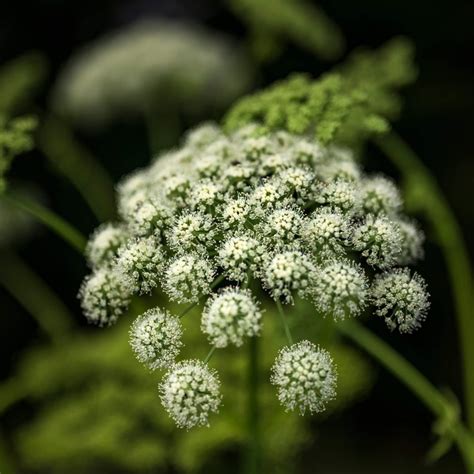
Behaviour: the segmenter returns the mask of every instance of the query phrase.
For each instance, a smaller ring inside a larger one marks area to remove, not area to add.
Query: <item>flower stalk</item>
[[[276,304],[281,321],[283,325],[286,337],[290,346],[293,344],[293,340],[289,326],[287,321],[285,312],[280,302],[277,299]]]
[[[474,439],[464,426],[455,413],[456,409],[450,401],[443,395],[413,366],[387,344],[365,327],[353,320],[348,320],[334,325],[343,335],[354,342],[367,352],[410,389],[439,420],[448,421],[445,435],[450,437],[456,443],[464,461],[468,474],[474,470]]]
[[[462,358],[464,381],[464,399],[469,429],[474,430],[474,345],[471,340],[474,330],[474,305],[472,289],[473,279],[469,255],[461,231],[454,215],[432,175],[415,153],[403,139],[393,131],[376,140],[376,144],[382,151],[401,171],[404,182],[405,193],[408,206],[425,215],[435,233],[436,237],[444,255],[451,283],[454,298]]]
[[[260,409],[258,393],[259,387],[259,366],[258,362],[259,358],[259,342],[257,337],[250,337],[248,345],[248,445],[246,455],[245,472],[248,474],[257,474],[261,472],[262,460],[262,447],[260,418]]]
[[[213,355],[216,349],[216,348],[214,345],[209,351],[205,359],[204,360],[204,364],[207,364],[209,362]]]

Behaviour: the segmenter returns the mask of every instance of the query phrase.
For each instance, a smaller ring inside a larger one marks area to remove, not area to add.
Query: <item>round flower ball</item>
[[[127,308],[129,304],[132,291],[125,276],[121,272],[105,267],[96,270],[84,280],[79,291],[79,297],[81,300],[81,307],[88,321],[101,326],[111,325],[117,321],[118,317],[122,315]]]
[[[264,265],[263,281],[265,286],[275,300],[279,300],[285,303],[293,303],[295,293],[303,297],[308,291],[313,280],[314,276],[314,266],[309,256],[306,255],[299,251],[290,251],[292,250],[274,254]]]
[[[127,233],[125,227],[126,226],[109,223],[105,223],[97,228],[89,239],[85,252],[89,265],[93,268],[100,267],[103,263],[112,261],[114,257],[116,257],[119,249],[127,240]]]
[[[210,293],[211,289],[211,285],[214,278],[215,272],[210,260],[198,254],[189,253],[189,254],[177,257],[170,262],[164,273],[164,278],[162,281],[163,288],[171,301],[175,301],[179,303],[184,303],[197,302],[201,296]]]
[[[336,393],[337,373],[336,368],[331,356],[327,351],[306,340],[297,343],[283,348],[280,352],[272,368],[271,383],[277,387],[279,401],[288,410],[297,410],[303,415],[307,410],[311,413],[320,412],[325,409],[327,402],[334,398]]]
[[[410,270],[406,268],[399,268],[377,276],[374,281],[371,290],[371,297],[375,310],[376,315],[383,317],[389,329],[393,330],[397,328],[402,333],[410,333],[419,328],[426,317],[427,312],[430,305],[429,300],[429,296],[424,279],[416,273],[411,274]]]
[[[332,317],[336,320],[341,320],[347,317],[351,317],[358,316],[366,306],[368,295],[368,280],[361,266],[344,259],[338,260],[334,259],[321,264],[317,269],[315,273],[313,292],[314,304],[318,311],[324,316]]]
[[[200,360],[185,360],[177,363],[168,371],[159,386],[161,400],[164,407],[178,427],[190,429],[196,426],[209,426],[209,416],[213,413],[217,413],[221,402],[220,382],[216,371],[210,368]]]
[[[203,312],[201,328],[204,333],[208,335],[209,340],[212,345],[218,348],[224,348],[231,344],[237,346],[242,346],[245,337],[252,337],[256,336],[260,333],[261,325],[261,312],[258,305],[252,296],[249,290],[228,287],[218,294],[215,294],[208,302]]]
[[[154,308],[147,311],[136,319],[132,325],[130,332],[130,344],[138,360],[152,370],[169,366],[174,362],[183,344],[181,339],[183,333],[181,324],[178,318],[167,311],[160,308]]]
[[[147,237],[149,238],[135,239],[130,241],[118,250],[118,254],[116,262],[116,271],[123,273],[134,293],[143,294],[149,294],[157,285],[158,276],[164,264],[164,256],[160,245],[154,237]]]

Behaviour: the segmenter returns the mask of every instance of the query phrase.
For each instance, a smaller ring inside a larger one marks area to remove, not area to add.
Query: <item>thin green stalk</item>
[[[289,344],[292,345],[293,341],[291,333],[289,328],[284,310],[280,302],[277,299],[276,303],[281,320],[284,327],[285,333]]]
[[[56,295],[38,275],[23,262],[21,258],[12,253],[8,254],[2,253],[0,259],[2,263],[0,267],[0,282],[5,288],[33,317],[44,332],[50,337],[53,342],[58,343],[63,342],[70,328],[73,318],[68,309]]]
[[[474,440],[471,435],[456,416],[456,410],[452,403],[444,396],[413,366],[386,343],[362,325],[352,319],[335,325],[337,329],[348,338],[357,344],[378,361],[389,371],[409,388],[426,406],[440,420],[448,422],[447,428],[457,445],[469,473],[474,470]]]
[[[461,230],[451,209],[435,179],[420,159],[406,143],[396,133],[392,132],[377,140],[376,144],[391,160],[400,170],[403,177],[407,202],[415,211],[423,212],[434,232],[444,255],[451,283],[455,305],[462,358],[464,381],[464,396],[468,425],[474,431],[474,346],[472,339],[474,332],[474,300],[472,291],[473,277],[469,254],[464,241]]]
[[[204,364],[207,364],[210,360],[214,353],[217,347],[213,346],[208,353],[204,361]]]
[[[81,195],[99,221],[111,220],[115,215],[114,194],[114,185],[107,172],[97,160],[74,136],[73,132],[62,122],[50,116],[43,120],[38,135],[38,147],[53,166],[69,180]]]
[[[178,316],[179,318],[183,317],[195,307],[199,304],[199,300],[198,302],[195,302],[186,307]]]
[[[261,472],[262,464],[262,447],[260,423],[260,416],[258,394],[258,376],[259,368],[258,364],[259,352],[259,341],[258,337],[252,337],[249,341],[248,350],[249,348],[248,357],[248,445],[246,453],[245,470],[246,474],[257,474]]]
[[[25,198],[11,193],[6,193],[1,197],[4,199],[10,204],[28,213],[48,227],[73,247],[80,253],[83,253],[87,242],[84,236],[63,219],[52,211],[41,205]]]

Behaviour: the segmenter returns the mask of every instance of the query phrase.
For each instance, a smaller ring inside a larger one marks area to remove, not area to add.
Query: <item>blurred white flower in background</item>
[[[88,128],[103,125],[120,116],[148,114],[156,110],[175,108],[184,113],[197,114],[202,111],[217,110],[227,105],[249,87],[252,74],[250,66],[235,44],[225,36],[207,31],[202,27],[184,22],[160,20],[142,20],[123,29],[100,38],[72,56],[59,76],[52,98],[54,109],[74,122]]]

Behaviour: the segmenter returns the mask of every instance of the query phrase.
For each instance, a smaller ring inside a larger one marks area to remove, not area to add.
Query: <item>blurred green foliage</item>
[[[247,401],[246,348],[217,351],[211,362],[221,376],[224,401],[220,414],[212,419],[212,429],[204,428],[179,432],[161,407],[157,391],[158,375],[151,374],[134,359],[128,344],[129,321],[125,319],[114,328],[92,334],[75,335],[69,342],[59,347],[44,347],[31,350],[23,359],[15,383],[22,387],[31,403],[38,408],[38,415],[22,426],[16,437],[19,456],[25,468],[33,468],[39,472],[80,474],[99,469],[101,473],[129,472],[140,473],[172,466],[179,472],[213,472],[219,470],[219,461],[230,454],[236,458],[235,469],[239,466],[237,455],[247,439],[245,413]],[[299,449],[310,440],[310,418],[283,412],[268,380],[270,367],[277,352],[285,340],[276,315],[267,310],[261,350],[261,388],[260,393],[266,472],[287,472],[287,466]],[[339,378],[338,396],[324,416],[339,411],[365,394],[372,384],[373,375],[370,367],[357,351],[334,341],[330,349],[338,366]],[[185,349],[182,357],[203,357],[209,349],[199,330],[199,313],[194,311],[186,316]]]
[[[413,62],[413,48],[410,42],[403,38],[395,38],[376,51],[361,50],[355,53],[341,66],[315,80],[304,74],[297,74],[270,87],[261,92],[243,98],[232,108],[225,119],[227,130],[234,130],[249,123],[259,124],[262,133],[279,129],[283,129],[296,134],[313,133],[322,144],[338,143],[355,147],[371,135],[385,132],[390,128],[389,121],[395,119],[401,107],[397,89],[412,82],[416,77],[416,69]]]
[[[250,39],[254,52],[258,58],[267,59],[277,54],[285,40],[289,40],[310,51],[325,60],[335,60],[343,53],[345,46],[345,40],[338,26],[317,6],[305,0],[273,0],[269,2],[265,0],[228,0],[229,6],[247,25],[250,31]]]
[[[37,120],[33,117],[19,117],[9,121],[0,115],[0,194],[4,193],[6,186],[5,175],[9,168],[14,157],[20,154],[28,151],[32,149],[34,144],[32,134],[37,125]]]
[[[4,249],[5,247],[16,246],[31,237],[33,233],[38,231],[37,222],[28,214],[19,209],[14,207],[9,203],[0,199],[0,249]],[[30,185],[26,186],[16,186],[15,192],[19,195],[27,199],[32,199],[41,202],[45,200],[43,193],[35,187]]]
[[[44,56],[37,52],[30,52],[11,60],[0,67],[0,194],[5,191],[6,184],[4,176],[10,167],[12,158],[33,148],[33,141],[32,132],[37,128],[37,119],[30,116],[12,118],[30,108],[33,98],[47,75],[48,67]],[[12,217],[8,214],[7,218]]]
[[[43,55],[38,52],[30,52],[12,60],[4,64],[0,69],[0,115],[11,116],[16,114],[21,110],[30,106],[31,102],[47,75],[48,71],[48,65],[46,60]]]

